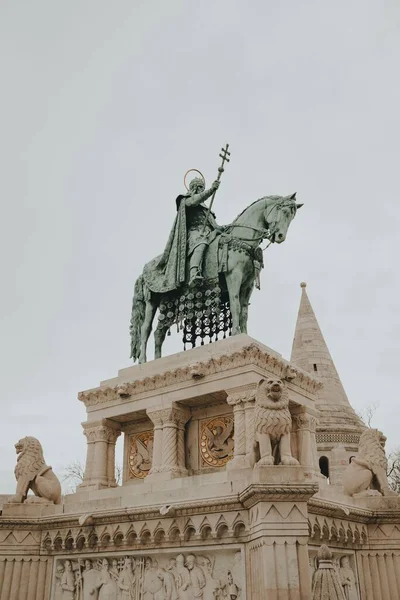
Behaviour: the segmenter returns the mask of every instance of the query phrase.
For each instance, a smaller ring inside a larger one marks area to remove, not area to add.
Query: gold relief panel
[[[154,434],[152,430],[139,433],[129,436],[128,463],[128,479],[141,478],[145,478],[152,466],[153,446]]]
[[[234,450],[234,422],[232,416],[218,416],[211,419],[200,421],[200,445],[201,467],[221,467],[227,464],[227,462],[233,458]]]

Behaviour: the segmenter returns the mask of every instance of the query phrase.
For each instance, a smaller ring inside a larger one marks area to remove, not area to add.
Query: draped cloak
[[[202,203],[196,206],[187,206],[185,200],[192,196],[188,195],[179,195],[176,200],[177,206],[177,214],[173,225],[165,248],[163,253],[145,265],[143,272],[143,277],[146,285],[152,293],[166,293],[176,289],[185,283],[186,277],[186,264],[188,256],[188,219],[187,211],[195,211],[203,222],[206,220],[207,207]],[[208,231],[218,227],[213,216],[210,212],[208,223],[209,224]],[[207,243],[211,242],[210,238]]]

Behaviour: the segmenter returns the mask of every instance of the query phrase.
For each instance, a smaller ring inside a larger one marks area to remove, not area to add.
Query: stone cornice
[[[192,382],[199,379],[199,372],[202,378],[219,373],[224,373],[230,370],[250,365],[265,369],[281,378],[286,379],[296,386],[310,393],[315,394],[321,389],[322,384],[304,371],[298,368],[294,368],[289,362],[260,348],[257,344],[252,343],[237,351],[194,364],[181,367],[141,379],[113,386],[106,386],[78,393],[78,399],[84,403],[87,408],[98,405],[119,403],[124,399],[163,388],[171,387],[186,382]]]
[[[126,508],[103,510],[92,510],[92,514],[95,525],[130,522],[155,519],[160,520],[164,518],[172,518],[167,514],[164,516],[160,513],[161,505],[155,506],[146,506],[135,508]],[[81,513],[65,514],[34,518],[0,518],[0,529],[31,529],[37,531],[46,530],[53,527],[56,528],[80,527],[79,520]],[[201,500],[172,504],[171,508],[174,512],[174,517],[213,513],[214,512],[235,511],[243,510],[243,506],[237,496],[220,497],[213,500]]]
[[[354,522],[358,522],[366,524],[381,523],[399,523],[400,519],[400,510],[396,509],[388,510],[382,509],[378,510],[374,510],[348,505],[344,505],[318,498],[313,496],[308,503],[308,510],[310,514],[322,515],[342,519],[347,519]]]
[[[240,500],[246,508],[250,508],[259,502],[267,501],[290,501],[307,502],[311,496],[318,492],[319,487],[317,483],[295,484],[250,484],[239,496]]]

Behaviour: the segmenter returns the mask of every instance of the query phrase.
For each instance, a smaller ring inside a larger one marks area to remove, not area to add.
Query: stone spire
[[[316,434],[318,455],[328,457],[331,465],[335,469],[330,469],[330,478],[332,483],[339,483],[342,469],[348,462],[346,458],[347,454],[353,454],[357,451],[359,438],[364,426],[360,419],[351,406],[320,328],[306,291],[306,283],[301,283],[302,293],[294,337],[291,356],[291,363],[311,373],[323,383],[323,387],[320,391],[317,406],[320,416]],[[337,475],[332,477],[335,470]]]
[[[349,402],[330,353],[309,300],[306,290],[306,283],[301,282],[302,294],[297,320],[291,355],[291,362],[308,372],[321,379],[324,385],[324,389],[323,396],[324,402],[329,404],[349,406]]]

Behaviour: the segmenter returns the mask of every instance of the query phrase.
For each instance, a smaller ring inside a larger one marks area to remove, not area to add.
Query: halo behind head
[[[199,170],[195,169],[192,168],[187,171],[184,176],[184,185],[187,191],[189,191],[189,188],[187,184],[187,176],[190,174],[188,173],[194,172],[199,174],[203,182],[204,186],[205,186],[205,179],[203,175]],[[197,176],[195,179],[199,179]],[[189,185],[190,187],[190,184]]]

